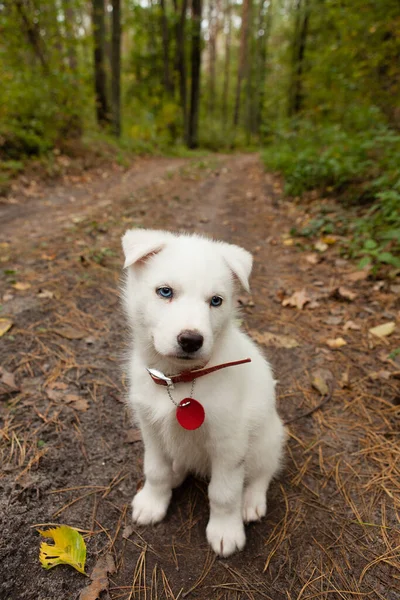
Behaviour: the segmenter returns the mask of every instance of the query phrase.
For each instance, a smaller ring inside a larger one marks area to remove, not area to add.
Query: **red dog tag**
[[[198,428],[203,424],[205,417],[205,412],[203,406],[196,400],[192,398],[184,398],[179,404],[176,410],[176,417],[180,425],[184,428],[188,430],[194,430]]]

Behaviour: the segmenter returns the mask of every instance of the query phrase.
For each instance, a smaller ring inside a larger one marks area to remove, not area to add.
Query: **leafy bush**
[[[361,265],[372,264],[387,264],[400,269],[400,181],[399,177],[400,151],[400,135],[378,122],[366,130],[345,131],[338,125],[316,127],[309,122],[300,122],[288,129],[284,128],[276,132],[272,142],[263,151],[262,156],[267,168],[281,172],[285,178],[285,191],[288,195],[300,196],[309,190],[318,189],[325,193],[339,193],[339,197],[362,206],[367,200],[370,205],[368,209],[364,209],[360,217],[347,224],[345,228],[352,236],[347,249],[349,256],[361,258]],[[320,216],[309,224],[300,234],[306,236],[338,231],[326,217]]]

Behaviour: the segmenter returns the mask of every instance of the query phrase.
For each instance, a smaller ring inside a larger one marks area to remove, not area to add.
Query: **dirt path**
[[[2,317],[14,325],[0,340],[1,493],[0,502],[0,600],[62,600],[77,598],[88,580],[64,565],[47,572],[39,566],[37,524],[66,523],[86,531],[89,574],[100,555],[109,552],[118,566],[102,599],[217,599],[324,600],[364,598],[396,600],[400,597],[399,454],[397,421],[399,410],[399,299],[389,285],[355,274],[355,267],[341,259],[335,244],[320,256],[287,240],[288,231],[305,213],[282,199],[279,183],[263,171],[256,154],[194,160],[141,160],[128,172],[111,171],[105,179],[98,170],[88,180],[50,187],[36,186],[33,198],[19,197],[1,208]],[[142,476],[142,445],[135,435],[124,404],[124,380],[120,367],[127,332],[119,309],[118,284],[122,260],[119,240],[124,230],[136,226],[199,231],[244,246],[256,255],[251,298],[243,296],[243,326],[265,349],[279,380],[279,410],[288,423],[289,439],[285,468],[269,492],[267,518],[248,527],[245,552],[226,560],[215,560],[206,543],[207,489],[205,482],[190,479],[176,492],[166,520],[155,528],[131,528],[129,504]],[[397,326],[391,337],[379,338],[369,333],[369,328],[392,320]],[[334,350],[326,341],[341,338],[347,343]]]

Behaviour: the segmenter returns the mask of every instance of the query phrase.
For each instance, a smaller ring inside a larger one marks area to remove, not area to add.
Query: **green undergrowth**
[[[305,228],[294,233],[307,237],[327,233],[345,235],[347,239],[342,250],[348,257],[358,259],[361,267],[371,264],[375,270],[381,265],[389,265],[397,271],[400,267],[400,135],[381,123],[359,130],[347,131],[338,125],[315,126],[308,122],[300,122],[291,127],[283,127],[276,132],[262,152],[263,160],[267,169],[281,173],[285,179],[285,194],[302,199],[311,190],[318,190],[320,197],[333,197],[348,211],[348,217],[338,220],[324,216],[321,202],[321,213]]]

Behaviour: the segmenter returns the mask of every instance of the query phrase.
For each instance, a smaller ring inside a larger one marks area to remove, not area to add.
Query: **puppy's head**
[[[124,295],[125,306],[138,339],[157,364],[157,359],[165,359],[178,369],[191,368],[205,364],[210,360],[216,340],[234,315],[234,296],[239,283],[248,291],[248,280],[252,265],[252,256],[239,246],[214,241],[194,235],[176,235],[165,231],[147,230],[130,230],[123,236],[122,243],[125,255],[125,264],[128,274]]]

